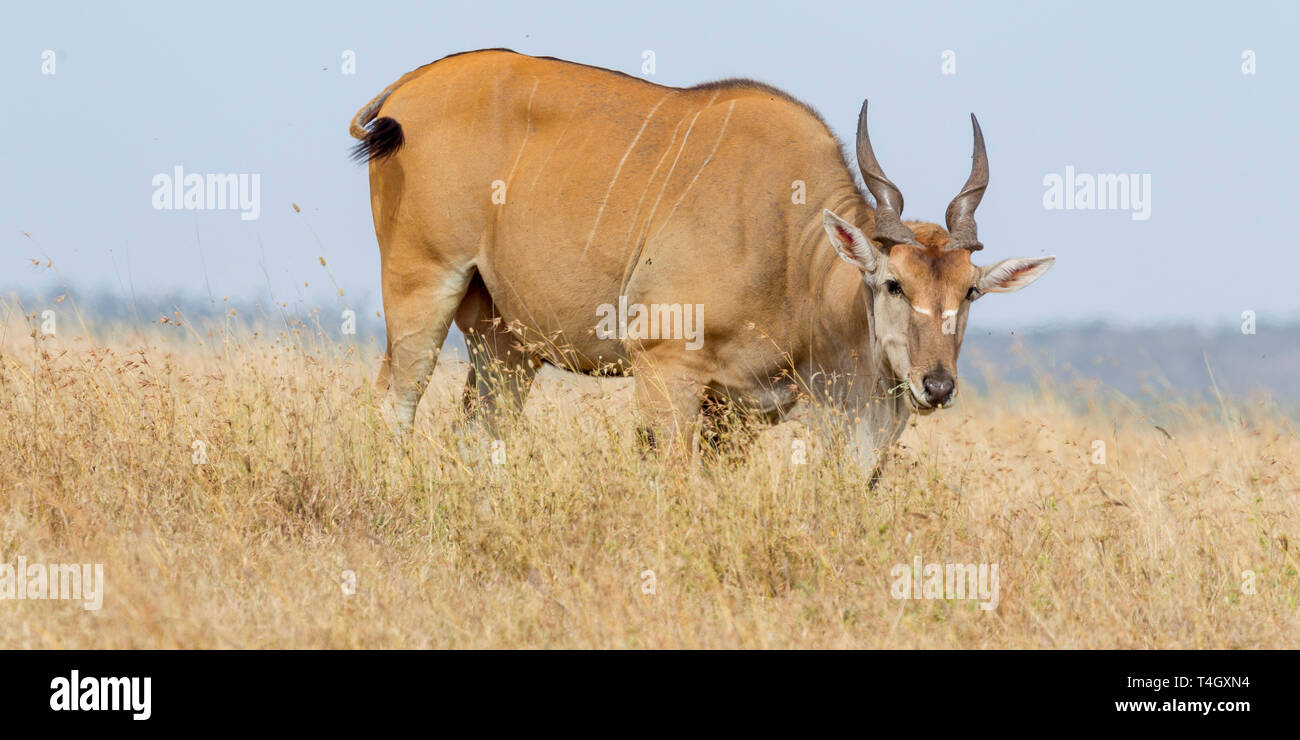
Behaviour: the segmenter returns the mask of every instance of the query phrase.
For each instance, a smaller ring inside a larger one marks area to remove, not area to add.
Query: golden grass
[[[1175,648],[1296,647],[1300,635],[1297,524],[1300,446],[1290,420],[1267,405],[1174,406],[1146,412],[1125,399],[1000,388],[980,397],[967,389],[956,409],[915,421],[875,492],[839,455],[812,450],[807,465],[790,464],[793,423],[763,432],[745,458],[683,471],[641,459],[631,425],[627,383],[543,375],[523,421],[503,436],[504,465],[491,463],[491,440],[456,432],[463,367],[444,361],[423,401],[414,445],[407,454],[392,440],[373,386],[377,349],[333,344],[302,327],[272,337],[233,327],[206,332],[168,326],[140,334],[62,326],[57,338],[31,336],[23,320],[11,318],[0,347],[0,561],[104,563],[107,586],[102,610],[92,612],[71,601],[0,601],[0,647],[130,648],[499,647],[790,647]],[[970,601],[893,599],[890,569],[919,555],[928,563],[997,563],[1001,582],[998,607],[986,613]],[[1106,464],[1092,463],[1094,439],[1106,444]],[[344,570],[356,573],[356,594],[342,593]],[[1243,571],[1254,571],[1254,594],[1243,593]],[[205,444],[206,463],[194,464],[194,440]],[[654,571],[655,593],[642,593],[646,570]]]

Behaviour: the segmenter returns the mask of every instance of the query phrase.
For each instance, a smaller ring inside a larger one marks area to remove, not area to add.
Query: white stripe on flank
[[[515,171],[518,166],[527,143],[531,127],[531,110],[534,96],[538,86],[539,80],[535,78],[534,85],[530,94],[527,109],[527,116],[524,137],[513,165],[505,181],[508,194]]]
[[[626,295],[632,274],[639,261],[644,248],[644,241],[632,242],[632,234],[640,223],[640,215],[649,192],[662,166],[672,152],[677,141],[678,134],[687,120],[683,117],[677,122],[670,139],[654,169],[646,181],[643,191],[633,215],[629,222],[628,230],[624,238],[626,248],[635,246],[631,257],[626,265],[619,295]]]
[[[737,100],[732,100],[729,106],[721,126],[713,148],[700,166],[695,175],[682,192],[662,224],[655,234],[656,239],[671,219],[677,208],[689,192],[719,148]]]
[[[585,256],[594,238],[609,197],[627,159],[637,144],[648,124],[658,109],[668,98],[671,94],[663,96],[651,110],[621,159],[602,199],[600,206],[587,242],[580,256]]]
[[[652,223],[655,214],[682,154],[689,140],[690,135],[699,117],[707,108],[711,106],[719,95],[719,91],[715,91],[713,95],[709,100],[694,116],[684,135],[672,164],[665,177],[658,195],[646,219],[645,226],[647,231]]]
[[[928,316],[932,316],[932,313],[930,309],[922,308],[913,305],[912,310],[918,313]]]

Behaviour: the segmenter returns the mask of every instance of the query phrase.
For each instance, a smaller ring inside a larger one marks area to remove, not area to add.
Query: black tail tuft
[[[395,119],[388,117],[381,117],[374,120],[368,128],[368,132],[365,137],[352,147],[350,154],[353,161],[360,163],[381,160],[391,155],[401,148],[404,142],[404,134],[401,126]]]

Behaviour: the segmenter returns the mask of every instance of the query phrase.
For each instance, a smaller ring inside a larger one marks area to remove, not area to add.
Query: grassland
[[[1300,444],[1292,420],[1265,402],[1141,403],[1094,388],[991,388],[980,395],[967,390],[955,409],[914,421],[875,491],[843,456],[811,443],[806,465],[792,464],[792,442],[804,434],[794,423],[763,431],[745,456],[686,470],[643,458],[634,441],[628,381],[575,379],[548,371],[538,383],[524,419],[494,440],[457,430],[464,367],[444,361],[429,388],[410,447],[395,442],[373,385],[379,351],[375,344],[337,344],[303,323],[255,332],[232,317],[226,326],[85,327],[67,319],[54,337],[40,335],[39,321],[10,312],[0,343],[0,561],[103,563],[107,585],[102,610],[88,611],[75,601],[0,601],[0,647],[181,648],[519,647],[746,648],[1291,648],[1300,644]],[[891,569],[918,556],[928,563],[996,563],[1001,577],[997,609],[982,611],[973,600],[899,600],[891,596]]]

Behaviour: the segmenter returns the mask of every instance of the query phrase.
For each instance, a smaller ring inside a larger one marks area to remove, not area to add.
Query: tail
[[[379,109],[388,98],[406,78],[406,76],[391,85],[360,109],[351,121],[350,134],[360,141],[350,150],[350,157],[357,162],[367,162],[382,160],[398,151],[404,143],[404,136],[401,125],[394,119],[389,117],[376,118]]]
[[[360,109],[351,121],[350,134],[359,141],[351,150],[351,158],[358,162],[369,162],[380,161],[398,151],[404,145],[404,136],[401,125],[391,117],[376,118],[381,107],[394,91],[404,83],[423,73],[438,62],[454,57],[482,52],[499,52],[516,53],[509,49],[497,48],[452,54],[408,72]]]

